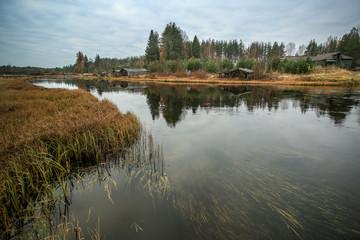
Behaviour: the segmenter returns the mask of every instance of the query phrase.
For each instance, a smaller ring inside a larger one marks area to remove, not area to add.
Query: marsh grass
[[[92,213],[92,208],[89,209],[88,218],[86,223],[80,223],[75,212],[70,213],[68,207],[72,201],[72,186],[82,186],[86,189],[91,189],[95,183],[100,181],[105,191],[108,200],[113,204],[112,193],[117,190],[117,184],[123,184],[133,187],[144,193],[148,197],[152,198],[154,209],[156,209],[155,202],[165,199],[169,191],[170,184],[164,171],[164,161],[161,147],[153,142],[152,136],[145,130],[141,129],[139,138],[125,151],[118,152],[116,155],[112,155],[107,160],[92,166],[72,168],[70,173],[52,182],[47,194],[40,196],[40,200],[31,202],[32,207],[27,207],[27,214],[21,217],[31,219],[16,229],[9,232],[13,233],[17,233],[20,239],[41,239],[45,238],[54,239],[82,239],[86,236],[92,239],[101,239],[100,224],[100,218],[99,215],[96,226],[89,226],[88,223]],[[143,231],[135,221],[129,228],[133,228],[136,232]],[[121,183],[115,175],[119,175],[124,176],[125,181]]]
[[[129,113],[121,114],[113,104],[108,101],[99,101],[89,93],[82,90],[71,91],[60,89],[45,89],[26,83],[27,78],[18,78],[14,79],[0,79],[0,183],[0,207],[1,211],[0,224],[0,230],[6,234],[15,232],[28,222],[33,211],[34,203],[45,202],[50,205],[54,200],[54,188],[56,184],[60,185],[63,198],[67,201],[67,185],[65,179],[75,168],[90,166],[101,162],[112,156],[126,151],[140,136],[140,124],[136,117]]]

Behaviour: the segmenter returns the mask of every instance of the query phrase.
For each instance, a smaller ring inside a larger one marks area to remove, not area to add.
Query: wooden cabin
[[[322,54],[321,55],[310,57],[312,62],[315,66],[320,66],[325,67],[330,66],[334,66],[342,68],[346,68],[350,69],[352,64],[352,57],[346,56],[342,54],[339,52],[334,52],[330,53]],[[306,60],[308,56],[304,55],[305,56],[285,56],[284,59],[286,59],[290,61],[297,61],[301,59]]]
[[[141,68],[123,68],[120,70],[116,70],[113,72],[113,76],[115,77],[128,76],[133,76],[146,75],[148,74],[148,70]]]
[[[249,79],[253,77],[254,71],[249,69],[243,68],[235,68],[237,69],[232,69],[224,71],[219,73],[219,77],[222,78],[234,78],[245,79]]]
[[[334,53],[329,53],[320,55],[318,56],[312,57],[312,61],[314,65],[326,67],[327,66],[334,66],[339,67],[346,68],[350,69],[352,64],[352,57],[349,57],[344,55],[339,52],[332,52]]]

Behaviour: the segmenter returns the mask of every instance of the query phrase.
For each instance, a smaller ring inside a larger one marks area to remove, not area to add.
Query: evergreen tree
[[[339,46],[338,48],[341,53],[348,56],[353,57],[352,66],[353,68],[357,65],[360,60],[360,40],[359,31],[360,31],[359,27],[357,28],[353,27],[355,28],[352,28],[349,34],[345,34],[340,41]]]
[[[175,25],[177,24],[170,22],[172,23],[167,24],[164,31],[163,30],[161,41],[161,57],[165,59],[166,60],[177,60],[182,58],[182,54],[184,46],[183,45],[182,33],[180,28]]]
[[[319,49],[317,44],[314,38],[313,41],[312,39],[306,48],[306,52],[308,56],[315,56],[319,53],[318,51]]]
[[[100,67],[100,58],[99,54],[96,54],[95,58],[95,62],[94,62],[96,70],[97,69],[101,68]]]
[[[200,58],[200,43],[196,35],[195,36],[193,40],[192,47],[192,56],[195,58]]]
[[[146,50],[145,51],[145,59],[149,62],[153,61],[158,60],[160,59],[159,46],[159,42],[158,33],[151,30],[150,33]]]

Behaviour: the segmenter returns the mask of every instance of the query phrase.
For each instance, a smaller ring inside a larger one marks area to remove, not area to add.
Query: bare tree
[[[286,55],[289,56],[293,56],[293,55],[295,52],[296,46],[294,42],[289,42],[286,46]]]
[[[300,45],[296,54],[299,56],[302,56],[304,54],[306,47],[303,43],[302,45]]]

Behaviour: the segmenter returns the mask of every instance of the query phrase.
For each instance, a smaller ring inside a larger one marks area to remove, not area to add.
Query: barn
[[[128,76],[133,76],[144,75],[148,74],[148,70],[141,68],[123,68],[120,70],[116,70],[113,72],[113,76],[115,77]]]

